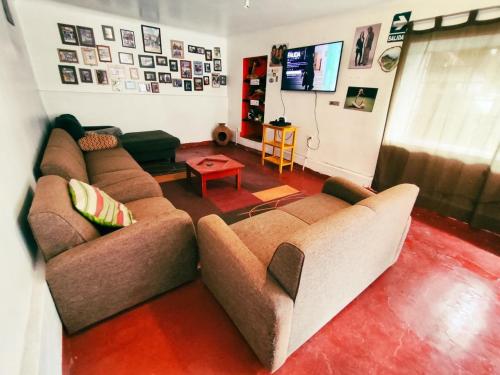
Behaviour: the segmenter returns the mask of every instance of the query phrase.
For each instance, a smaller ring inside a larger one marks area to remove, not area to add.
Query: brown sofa
[[[157,182],[138,165],[126,151],[120,148],[83,154],[74,140],[63,129],[53,129],[41,165],[43,176],[38,181],[33,201],[28,218],[36,241],[46,260],[46,279],[62,320],[68,332],[72,333],[195,278],[197,261],[197,246],[192,220],[186,212],[177,209],[166,199],[161,196],[161,190]],[[67,182],[72,177],[95,184],[130,208],[137,222],[125,228],[109,232],[95,226],[76,211],[72,205]]]
[[[210,215],[198,221],[198,239],[203,280],[234,322],[262,363],[272,371],[278,369],[290,355],[339,312],[397,260],[410,224],[410,214],[419,190],[415,185],[403,184],[376,194],[340,178],[330,178],[325,184],[322,193],[228,226],[217,215]]]

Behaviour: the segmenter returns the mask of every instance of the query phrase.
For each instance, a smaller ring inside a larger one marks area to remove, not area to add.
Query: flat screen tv
[[[315,45],[297,48],[288,49],[283,60],[283,72],[281,90],[304,91],[318,91],[335,92],[336,90],[343,45],[343,41]]]

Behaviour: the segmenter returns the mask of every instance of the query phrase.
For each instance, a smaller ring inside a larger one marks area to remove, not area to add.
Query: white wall
[[[35,183],[33,174],[33,170],[46,125],[47,118],[37,91],[28,57],[20,28],[9,25],[1,11],[0,16],[0,44],[2,48],[2,57],[0,61],[0,124],[1,128],[0,147],[0,168],[2,175],[0,202],[1,209],[0,224],[2,239],[0,255],[0,374],[61,374],[61,325],[44,279],[44,262],[38,259],[36,247],[31,239],[27,226],[26,217]]]
[[[340,175],[369,186],[374,174],[379,148],[383,133],[395,72],[383,73],[376,61],[382,52],[389,47],[402,44],[386,42],[394,13],[412,10],[412,20],[415,20],[496,5],[493,0],[425,0],[423,1],[396,1],[354,12],[342,14],[284,27],[278,27],[230,37],[228,41],[229,52],[229,127],[241,126],[242,59],[246,57],[268,55],[273,44],[280,43],[288,43],[290,48],[341,40],[345,41],[337,89],[336,93],[318,93],[317,104],[317,115],[320,131],[321,145],[319,151],[310,151],[306,166],[327,175]],[[307,149],[306,136],[316,137],[314,118],[314,93],[282,91],[286,111],[286,119],[299,127],[296,160],[303,164]],[[348,69],[349,61],[356,27],[382,23],[373,64],[371,69]],[[373,112],[369,113],[350,110],[343,108],[348,86],[375,87],[379,89]],[[280,95],[281,76],[280,83],[267,84],[265,115],[265,122],[282,116],[283,110]],[[260,144],[240,138],[240,142],[248,146],[260,149]],[[340,106],[330,106],[328,101],[340,101]],[[316,145],[317,140],[313,139],[312,146]]]
[[[181,88],[173,88],[171,84],[160,84],[160,94],[125,91],[119,93],[112,91],[110,84],[105,86],[95,84],[63,85],[60,80],[58,68],[59,61],[57,53],[58,48],[77,50],[80,62],[75,67],[95,69],[106,69],[108,63],[99,63],[99,66],[87,66],[83,65],[80,47],[61,44],[57,23],[62,23],[93,27],[96,43],[110,46],[114,65],[118,65],[118,52],[134,53],[135,67],[140,69],[140,76],[143,81],[143,70],[151,70],[169,72],[168,67],[157,67],[153,69],[143,69],[138,66],[138,54],[154,55],[143,52],[141,21],[111,15],[85,9],[48,1],[22,1],[17,5],[36,79],[45,108],[50,117],[63,113],[73,113],[86,125],[111,124],[121,127],[125,132],[161,129],[179,137],[183,143],[211,140],[211,132],[218,122],[227,122],[227,87],[214,88],[205,85],[202,92],[186,92]],[[170,59],[170,40],[184,40],[185,59],[205,62],[204,55],[187,53],[187,44],[209,48],[220,47],[222,54],[223,75],[226,71],[227,53],[226,39],[185,30],[147,23],[161,28],[163,55]],[[121,47],[120,28],[135,31],[136,49]],[[116,41],[107,41],[103,39],[101,25],[109,25],[114,27]],[[180,72],[172,72],[172,78],[180,78]],[[128,69],[130,65],[121,65]]]

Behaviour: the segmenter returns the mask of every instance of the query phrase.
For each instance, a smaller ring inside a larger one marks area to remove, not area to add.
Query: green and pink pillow
[[[91,221],[100,225],[105,226],[118,228],[127,226],[136,222],[133,218],[132,213],[125,205],[115,200],[98,188],[72,178],[69,183],[69,190],[74,207],[84,216]]]

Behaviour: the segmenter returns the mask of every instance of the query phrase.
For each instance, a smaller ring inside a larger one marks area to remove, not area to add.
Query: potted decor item
[[[225,123],[218,123],[218,126],[214,129],[213,134],[213,138],[216,143],[220,146],[225,146],[231,141],[233,137],[233,133],[231,129],[227,127]]]

